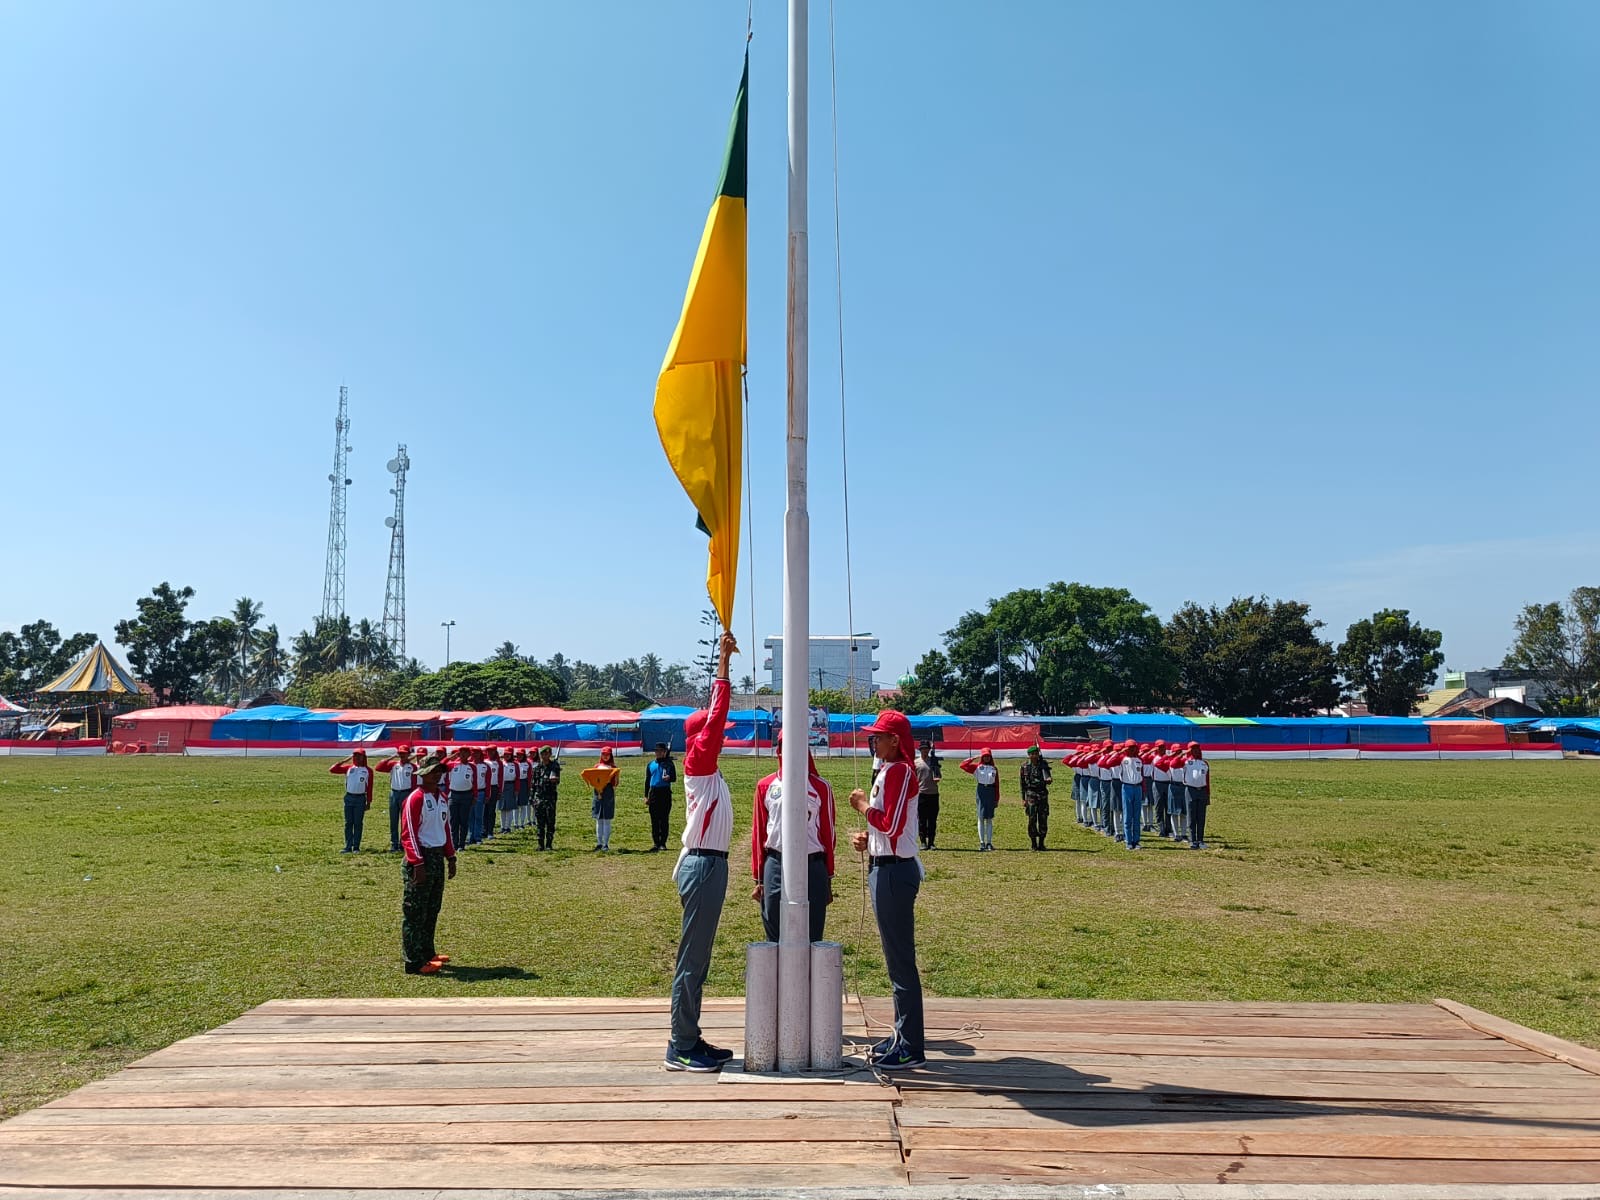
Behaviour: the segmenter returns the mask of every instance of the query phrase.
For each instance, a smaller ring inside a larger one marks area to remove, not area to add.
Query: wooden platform
[[[930,1000],[928,1067],[882,1083],[868,1074],[799,1083],[670,1074],[660,1068],[668,1021],[658,1000],[479,999],[278,1001],[149,1056],[112,1077],[0,1125],[0,1194],[45,1196],[94,1188],[217,1189],[637,1189],[855,1187],[882,1193],[923,1184],[1504,1184],[1600,1184],[1600,1055],[1459,1006]],[[740,1000],[713,1000],[704,1015],[709,1040],[737,1047],[743,1023]],[[859,1011],[852,1009],[846,1033],[868,1041]]]

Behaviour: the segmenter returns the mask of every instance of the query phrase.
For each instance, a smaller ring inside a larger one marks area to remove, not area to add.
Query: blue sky
[[[1600,329],[1600,6],[1584,3],[878,3],[845,4],[838,20],[840,160],[856,625],[881,637],[884,675],[908,668],[961,613],[1013,588],[1066,579],[1127,587],[1164,617],[1182,603],[1261,594],[1307,600],[1331,630],[1391,604],[1442,630],[1451,667],[1498,662],[1518,607],[1598,580],[1593,498]],[[158,580],[195,586],[200,615],[253,595],[288,637],[320,609],[333,414],[340,382],[351,388],[348,610],[380,617],[388,548],[386,458],[408,443],[409,651],[438,665],[449,617],[457,656],[482,656],[507,637],[540,656],[691,655],[703,601],[704,543],[658,449],[649,404],[717,174],[744,34],[744,3],[90,3],[0,4],[0,332],[0,401],[7,418],[8,568],[0,585],[0,629],[40,617],[105,635]],[[758,0],[751,56],[751,359],[755,572],[742,581],[736,632],[778,628],[783,491],[784,7]],[[845,619],[825,4],[813,2],[813,630],[842,633]]]

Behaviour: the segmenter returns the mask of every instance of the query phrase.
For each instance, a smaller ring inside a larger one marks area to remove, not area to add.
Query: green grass
[[[1021,808],[1003,805],[996,825],[1000,853],[976,854],[969,782],[950,765],[939,840],[919,903],[919,954],[930,993],[970,996],[1405,1001],[1447,996],[1580,1042],[1600,1046],[1600,773],[1591,763],[1222,763],[1216,765],[1207,854],[1156,842],[1135,856],[1076,826],[1058,786],[1050,854],[1028,853]],[[464,853],[441,916],[441,943],[461,970],[432,979],[403,976],[398,957],[399,856],[373,852],[341,857],[341,785],[317,760],[0,759],[0,814],[15,854],[0,880],[0,1111],[18,1112],[273,997],[404,995],[665,995],[679,926],[671,855],[629,851],[649,844],[637,767],[626,763],[613,854],[594,856],[586,790],[572,771],[563,788],[556,853],[534,853],[526,836]],[[724,767],[739,804],[734,874],[708,988],[719,994],[741,991],[744,944],[761,936],[746,877],[750,791],[771,761],[733,760]],[[868,994],[888,991],[858,864],[843,852],[828,935],[845,943],[847,971]],[[381,799],[368,817],[367,847],[387,845]],[[853,765],[823,763],[844,800]]]

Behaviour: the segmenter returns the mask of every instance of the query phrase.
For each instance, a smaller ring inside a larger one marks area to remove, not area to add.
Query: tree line
[[[1090,703],[1157,710],[1190,706],[1219,716],[1307,716],[1358,698],[1376,715],[1408,715],[1444,665],[1441,633],[1414,620],[1407,609],[1385,609],[1350,625],[1340,643],[1329,641],[1303,601],[1240,596],[1221,606],[1188,602],[1165,622],[1126,590],[1057,581],[1041,588],[1018,589],[962,616],[920,660],[902,698],[909,711],[983,712],[1006,701],[1019,710],[1043,715],[1069,714]],[[1515,639],[1503,662],[1545,685],[1548,709],[1565,713],[1592,712],[1600,701],[1600,588],[1577,588],[1565,603],[1530,604],[1516,618]]]
[[[153,690],[156,704],[216,703],[240,705],[265,693],[282,691],[286,702],[317,708],[394,708],[472,710],[532,706],[583,708],[637,708],[655,697],[698,695],[697,668],[650,653],[599,666],[557,653],[542,661],[506,641],[484,662],[457,661],[431,672],[419,659],[395,654],[378,623],[365,619],[316,617],[308,628],[285,640],[277,624],[266,622],[262,603],[241,596],[225,615],[206,618],[190,614],[195,589],[162,582],[135,602],[133,615],[117,622],[113,633],[134,673]],[[64,637],[49,621],[39,620],[13,631],[0,631],[0,694],[26,697],[61,673],[98,639],[91,632]]]

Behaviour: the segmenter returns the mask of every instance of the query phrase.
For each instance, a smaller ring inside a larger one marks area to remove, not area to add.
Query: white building
[[[869,634],[811,636],[808,656],[809,670],[807,683],[808,689],[854,689],[856,695],[865,696],[875,692],[874,673],[882,665],[872,656],[881,643]],[[774,692],[783,692],[782,635],[765,638],[763,648],[769,653],[762,666],[770,673],[770,686]]]

